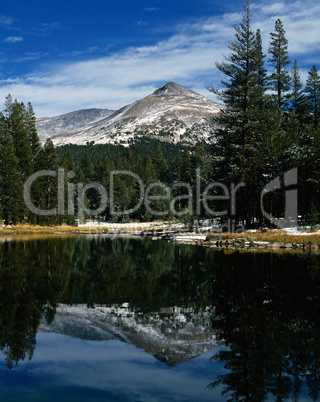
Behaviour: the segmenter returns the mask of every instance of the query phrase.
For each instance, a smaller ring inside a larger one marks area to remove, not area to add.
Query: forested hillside
[[[88,152],[88,153],[93,164],[95,164],[104,157],[111,159],[116,162],[117,158],[127,154],[128,148],[122,145],[102,144],[87,143],[87,145],[78,145],[72,144],[56,147],[60,162],[62,157],[70,151],[74,163],[77,167],[80,165],[81,159],[84,153]],[[133,155],[143,158],[147,155],[154,155],[160,141],[152,138],[145,137],[130,142],[130,149]],[[186,148],[180,144],[173,144],[169,142],[161,142],[161,148],[164,156],[169,165],[171,165],[175,157],[183,151]]]

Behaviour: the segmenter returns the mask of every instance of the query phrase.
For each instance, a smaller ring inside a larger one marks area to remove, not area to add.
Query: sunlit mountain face
[[[119,144],[126,145],[138,138],[146,136],[174,143],[180,143],[193,144],[200,140],[209,140],[213,132],[213,124],[211,118],[219,113],[223,106],[191,90],[173,82],[169,82],[146,97],[113,112],[108,110],[98,109],[83,110],[51,118],[37,120],[37,129],[41,139],[51,138],[56,146],[71,144],[85,145],[88,141],[98,144]]]

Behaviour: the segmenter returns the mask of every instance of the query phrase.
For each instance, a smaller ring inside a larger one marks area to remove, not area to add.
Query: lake
[[[99,236],[0,239],[0,368],[1,400],[10,401],[82,401],[177,401],[274,400],[318,400],[320,393],[320,254],[297,252],[278,252],[218,250],[157,240]]]

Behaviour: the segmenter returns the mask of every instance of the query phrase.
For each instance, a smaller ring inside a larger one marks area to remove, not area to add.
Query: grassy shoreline
[[[170,224],[163,222],[144,222],[140,223],[123,223],[115,224],[113,223],[96,225],[67,226],[69,225],[46,226],[27,224],[21,224],[4,226],[0,226],[0,236],[13,235],[38,234],[56,235],[69,234],[109,234],[107,233],[114,234],[139,233],[145,231],[170,230],[176,230],[181,228],[183,224]]]
[[[0,236],[39,235],[69,235],[92,234],[139,234],[143,232],[147,234],[151,234],[158,231],[166,232],[183,229],[183,224],[173,224],[166,222],[143,222],[141,223],[117,223],[102,224],[95,226],[90,225],[72,226],[45,226],[25,224],[12,225],[4,226],[0,226]],[[274,229],[266,232],[259,231],[255,232],[248,232],[239,234],[231,233],[221,233],[203,232],[203,235],[207,235],[207,239],[213,238],[218,235],[224,240],[239,239],[244,239],[267,242],[292,243],[302,244],[305,243],[315,243],[320,245],[320,232],[307,232],[298,235],[287,233],[286,231]],[[193,235],[192,231],[183,233],[184,236]]]
[[[288,233],[282,230],[278,230],[274,229],[276,230],[271,230],[267,232],[247,233],[238,234],[230,233],[226,233],[221,235],[223,239],[227,240],[228,239],[236,239],[243,238],[254,239],[260,241],[270,242],[287,243],[296,243],[300,244],[312,242],[313,243],[320,244],[320,233],[316,232],[305,232],[305,234],[301,234],[297,235]]]

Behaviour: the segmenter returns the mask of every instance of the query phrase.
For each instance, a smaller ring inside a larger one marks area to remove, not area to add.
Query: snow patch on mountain
[[[112,110],[91,108],[93,109],[85,109],[49,118],[41,118],[37,119],[36,123],[38,134],[41,140],[44,140],[51,137],[79,128],[100,120],[110,115],[115,112]]]

